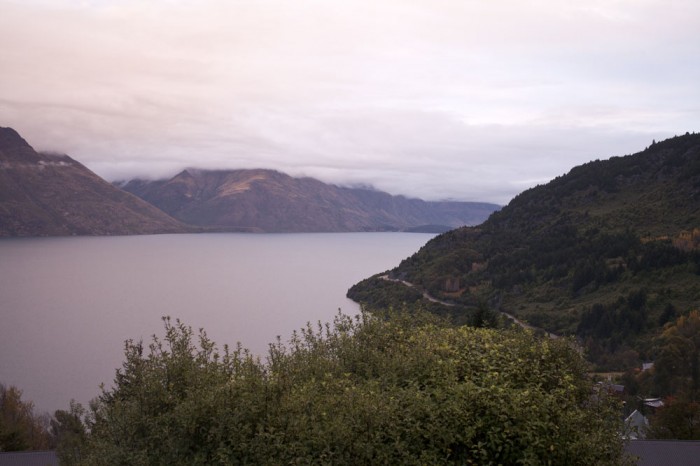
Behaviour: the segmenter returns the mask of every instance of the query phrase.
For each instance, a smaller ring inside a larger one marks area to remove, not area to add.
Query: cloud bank
[[[0,125],[15,127],[35,148],[64,151],[108,179],[168,176],[187,166],[206,168],[270,168],[342,184],[364,183],[393,193],[432,199],[483,200],[504,203],[524,189],[546,181],[592,159],[637,152],[656,140],[700,128],[700,3],[693,0],[589,0],[585,1],[385,0],[255,0],[67,1],[0,1]]]

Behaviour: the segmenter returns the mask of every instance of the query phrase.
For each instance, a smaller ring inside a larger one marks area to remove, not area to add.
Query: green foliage
[[[666,395],[682,393],[688,394],[692,399],[697,399],[700,392],[700,312],[693,311],[687,315],[679,317],[673,324],[668,324],[661,335],[655,341],[657,356],[654,371],[654,378],[655,390],[658,395]]]
[[[650,425],[647,434],[647,438],[659,439],[700,440],[700,403],[689,399],[685,397],[679,399],[675,398],[666,398],[664,407],[660,408],[657,413],[651,416]]]
[[[347,296],[355,301],[359,303],[367,303],[371,309],[382,309],[406,307],[413,307],[422,302],[423,298],[421,292],[414,288],[406,286],[402,284],[379,278],[379,276],[373,276],[355,285],[348,290]]]
[[[620,297],[615,301],[605,305],[597,303],[582,312],[576,334],[580,336],[586,341],[586,347],[590,349],[591,343],[604,348],[608,354],[615,353],[621,346],[646,330],[648,323],[647,294],[643,288],[629,293],[627,297]],[[595,361],[600,364],[602,358],[596,356]],[[637,365],[638,360],[632,360],[631,365]],[[593,340],[587,338],[593,336]],[[588,354],[593,355],[593,351]]]
[[[52,440],[47,430],[48,417],[35,415],[33,401],[22,401],[22,391],[16,387],[0,384],[0,452],[30,450],[41,450],[48,449],[52,444]]]
[[[57,454],[62,466],[67,466],[76,465],[80,463],[82,456],[81,451],[87,439],[87,434],[84,422],[85,422],[86,411],[81,404],[71,400],[68,411],[62,410],[57,410],[50,422],[50,430],[57,444]]]
[[[452,304],[448,306],[425,298],[422,292],[415,288],[392,279],[388,279],[375,275],[356,284],[348,290],[347,297],[361,304],[363,310],[383,315],[387,309],[399,309],[403,312],[412,315],[426,312],[446,320],[455,325],[468,325],[476,327],[483,327],[496,328],[502,326],[498,314],[481,301],[473,305]]]
[[[155,338],[146,351],[141,343],[127,342],[123,368],[118,371],[113,389],[105,390],[93,406],[82,464],[458,464],[619,464],[623,461],[616,404],[603,395],[593,396],[582,357],[565,342],[534,338],[530,333],[449,326],[425,315],[390,314],[382,318],[365,315],[353,318],[339,314],[333,325],[310,327],[294,334],[286,347],[279,341],[271,346],[265,364],[240,348],[220,354],[202,331],[197,345],[191,328],[165,320],[165,340]]]
[[[649,415],[650,424],[646,438],[693,440],[700,440],[700,312],[693,311],[665,325],[663,332],[653,341],[653,348],[656,358],[653,368],[637,375],[629,373],[624,376],[625,385],[630,388],[629,395],[640,393],[663,397],[664,405],[650,412],[643,404],[637,407]]]
[[[421,292],[470,308],[482,301],[554,333],[573,335],[590,342],[598,365],[614,365],[630,359],[620,354],[629,350],[641,353],[672,315],[668,309],[687,309],[697,303],[700,256],[697,239],[680,241],[681,235],[700,227],[700,162],[700,134],[688,134],[657,143],[639,154],[587,163],[548,183],[523,192],[481,225],[453,230],[431,240],[415,255],[405,260],[388,274],[415,284]],[[385,299],[388,294],[382,288],[372,289],[374,282],[358,283],[365,304],[371,308],[375,300]],[[460,284],[460,290],[446,290],[446,279]],[[631,291],[640,291],[643,295],[629,296]],[[613,368],[624,369],[625,363]]]

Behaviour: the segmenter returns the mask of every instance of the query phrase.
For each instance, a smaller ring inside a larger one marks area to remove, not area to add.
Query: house
[[[626,450],[631,456],[639,458],[637,466],[666,466],[670,465],[677,466],[697,466],[700,462],[700,442],[696,441],[666,440],[631,440],[624,445]]]
[[[59,462],[58,457],[55,451],[19,451],[17,452],[0,452],[0,466],[59,466]]]
[[[594,391],[606,390],[608,394],[613,395],[619,398],[623,397],[625,393],[625,386],[620,384],[614,384],[609,381],[604,382],[600,380],[597,384],[597,389]]]
[[[634,410],[625,420],[625,431],[624,438],[632,440],[644,439],[649,423],[648,419],[643,414],[637,410]]]
[[[621,396],[625,394],[625,386],[620,384],[609,384],[608,387],[609,392],[617,396]]]
[[[645,407],[652,408],[655,410],[664,406],[664,403],[661,398],[647,398],[642,400]]]

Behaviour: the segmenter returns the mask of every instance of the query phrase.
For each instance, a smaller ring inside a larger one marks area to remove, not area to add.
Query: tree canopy
[[[52,446],[52,439],[48,431],[49,415],[35,415],[33,402],[22,400],[22,391],[15,386],[0,384],[0,452],[30,450],[30,449],[39,450],[46,449]]]
[[[663,325],[675,317],[674,313],[694,308],[699,294],[700,252],[700,134],[687,134],[658,143],[638,154],[589,162],[543,185],[524,191],[481,225],[456,229],[433,238],[415,254],[401,262],[398,267],[356,284],[348,292],[349,297],[369,308],[419,302],[424,292],[453,306],[441,312],[461,313],[464,322],[470,322],[470,313],[481,301],[495,310],[505,311],[534,326],[559,335],[574,335],[581,339],[591,361],[603,372],[630,369],[651,358],[652,339],[661,333]],[[401,281],[414,284],[408,293]],[[377,280],[380,275],[400,281]]]
[[[674,321],[666,323],[663,332],[654,340],[654,350],[656,354],[655,364],[649,372],[640,374],[634,381],[638,383],[637,390],[643,392],[663,397],[663,406],[655,410],[650,417],[650,427],[647,433],[648,438],[692,440],[700,440],[700,312],[696,310],[679,317]]]
[[[118,371],[112,388],[104,389],[88,417],[89,434],[79,456],[83,464],[465,464],[620,464],[623,460],[619,415],[616,404],[603,393],[594,394],[581,357],[567,342],[539,339],[526,332],[448,326],[427,316],[381,318],[364,315],[353,318],[339,314],[332,325],[310,326],[293,335],[288,344],[273,343],[264,362],[240,347],[219,351],[202,330],[198,336],[185,324],[165,319],[165,338],[154,338],[147,348],[141,342],[126,342],[124,366]]]

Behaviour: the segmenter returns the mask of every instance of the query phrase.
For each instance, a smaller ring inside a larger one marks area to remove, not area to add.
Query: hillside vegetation
[[[113,384],[91,406],[86,437],[65,460],[69,464],[191,465],[233,464],[517,464],[619,465],[624,462],[617,403],[602,392],[595,395],[581,356],[565,342],[537,339],[527,333],[445,326],[431,316],[390,316],[389,320],[367,315],[355,318],[339,315],[333,325],[306,328],[293,336],[288,346],[272,344],[265,364],[240,348],[219,352],[203,332],[197,345],[191,328],[166,320],[166,338],[154,340],[147,349],[140,343],[126,342],[126,359]]]
[[[460,228],[434,238],[417,253],[390,271],[390,277],[407,281],[438,298],[470,308],[486,304],[492,309],[507,312],[554,333],[577,336],[588,351],[588,356],[602,368],[624,368],[653,357],[651,340],[665,324],[696,307],[700,291],[700,134],[687,134],[657,143],[637,154],[584,164],[544,185],[524,191],[480,226]],[[380,284],[395,290],[377,292],[378,278],[374,276],[349,290],[349,296],[371,307],[375,303],[401,305],[401,283]]]

